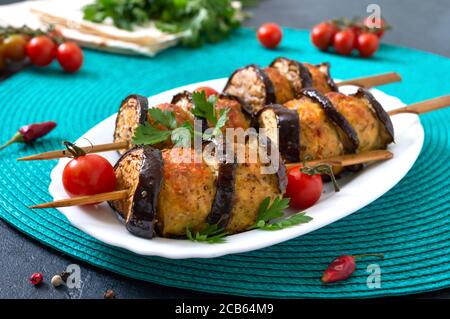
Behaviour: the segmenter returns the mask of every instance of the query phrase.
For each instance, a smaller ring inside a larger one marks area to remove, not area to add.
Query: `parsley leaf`
[[[194,133],[194,129],[190,123],[189,122],[185,122],[182,126],[178,127],[173,130],[171,135],[171,139],[174,145],[178,147],[189,147],[191,144],[192,137]]]
[[[312,217],[305,215],[305,212],[298,213],[291,216],[272,223],[269,221],[279,218],[283,216],[283,210],[289,206],[289,198],[276,197],[270,205],[270,197],[266,197],[261,203],[259,208],[257,217],[256,222],[248,229],[258,229],[271,231],[284,229],[292,226],[308,222],[312,220]]]
[[[175,33],[181,36],[181,44],[192,47],[199,46],[206,42],[217,42],[223,39],[229,35],[233,29],[237,28],[246,16],[242,10],[241,6],[237,5],[231,0],[160,0],[94,0],[89,4],[83,8],[83,19],[97,23],[101,23],[107,19],[111,19],[114,25],[119,28],[132,31],[135,26],[146,26],[150,20],[154,22],[156,27],[163,32]]]
[[[194,115],[198,117],[203,118],[210,122],[215,126],[218,120],[217,120],[215,112],[215,108],[214,106],[216,101],[215,97],[207,99],[204,91],[199,92],[194,92],[192,95],[192,101],[194,106],[191,111]]]
[[[169,110],[164,110],[164,111],[156,107],[152,108],[149,108],[148,111],[152,119],[169,129],[175,129],[177,126],[177,124],[174,112]]]
[[[305,215],[306,213],[304,212],[300,212],[280,221],[272,223],[266,223],[260,227],[258,227],[259,229],[271,231],[284,229],[292,226],[300,224],[307,223],[312,220],[312,217]]]
[[[186,236],[189,240],[197,242],[203,242],[211,244],[217,243],[221,243],[225,242],[225,236],[228,235],[228,232],[225,232],[223,228],[219,228],[217,224],[213,224],[215,225],[208,225],[208,227],[200,231],[193,234],[190,228],[186,226]]]
[[[133,144],[138,145],[151,145],[160,143],[166,141],[173,131],[167,130],[160,130],[151,126],[147,121],[144,125],[139,125],[136,129],[132,141]]]

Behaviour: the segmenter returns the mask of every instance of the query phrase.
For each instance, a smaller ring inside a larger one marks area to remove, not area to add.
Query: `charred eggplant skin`
[[[377,119],[381,122],[391,139],[387,142],[391,144],[394,140],[394,130],[392,122],[388,114],[381,105],[369,91],[363,88],[358,88],[357,92],[351,95],[360,98],[365,98],[369,103],[372,107],[376,115]]]
[[[142,158],[142,162],[139,173],[139,178],[137,187],[133,196],[130,217],[125,221],[127,230],[137,236],[145,238],[153,238],[155,234],[155,220],[156,216],[157,202],[163,180],[163,161],[161,151],[150,146],[138,146],[129,150],[120,158],[115,167],[116,169],[121,160],[126,158],[129,153],[141,148],[143,149]],[[116,209],[109,203],[111,208]],[[119,211],[119,216],[123,216]]]
[[[323,62],[314,66],[321,68],[325,67],[326,69],[327,84],[328,84],[331,90],[331,91],[338,92],[339,92],[339,90],[336,84],[331,76],[330,71],[331,66],[329,62]]]
[[[301,95],[305,96],[311,99],[320,104],[322,108],[325,112],[327,114],[327,118],[331,120],[334,124],[340,128],[346,136],[346,140],[348,140],[343,143],[345,148],[348,153],[355,153],[359,145],[359,140],[356,132],[347,120],[336,109],[333,105],[330,100],[317,90],[310,88],[301,90]]]
[[[116,140],[117,130],[121,129],[118,127],[119,115],[121,111],[123,106],[127,104],[129,100],[133,98],[137,101],[140,113],[139,115],[138,124],[145,124],[146,120],[147,120],[148,104],[148,100],[146,97],[136,94],[131,94],[122,100],[118,111],[118,115],[116,119],[114,134],[113,138]]]
[[[225,142],[222,147],[217,149],[219,153],[218,156],[219,164],[218,171],[218,175],[216,183],[216,192],[210,213],[207,218],[207,223],[211,225],[216,224],[221,228],[225,228],[227,226],[230,219],[233,208],[233,202],[235,190],[235,180],[237,164],[235,156],[233,163],[227,163],[226,157],[226,153],[224,153],[224,147],[227,147]]]
[[[258,114],[259,117],[265,110],[270,109],[274,112],[277,118],[277,126],[279,130],[279,151],[283,158],[287,162],[300,162],[300,125],[301,125],[298,113],[296,110],[292,110],[278,104],[272,104],[264,107]]]
[[[271,62],[270,67],[274,67],[274,66],[277,62],[281,60],[285,60],[291,63],[295,64],[298,70],[302,85],[302,88],[309,88],[313,86],[312,76],[309,70],[300,62],[296,60],[291,59],[284,57],[278,57]],[[296,97],[298,93],[299,92],[295,92]]]
[[[268,76],[264,71],[262,68],[255,64],[251,64],[246,66],[245,66],[234,71],[229,78],[227,82],[223,91],[226,92],[228,87],[231,85],[231,81],[234,76],[241,71],[248,68],[253,68],[258,76],[262,81],[265,87],[265,103],[263,104],[268,104],[275,103],[276,99],[275,90],[274,86],[272,82]]]
[[[279,163],[277,172],[276,173],[278,181],[278,186],[280,193],[284,194],[286,191],[287,186],[288,182],[288,179],[286,171],[286,167],[282,158],[281,157],[280,153],[276,150],[278,158],[278,163]],[[259,140],[260,145],[265,148],[266,151],[269,156],[272,156],[271,152],[272,148],[271,146],[272,142],[270,138],[264,135],[265,138]],[[260,134],[260,136],[262,135],[264,134]]]

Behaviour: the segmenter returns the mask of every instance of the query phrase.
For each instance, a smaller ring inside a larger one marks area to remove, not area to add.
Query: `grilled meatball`
[[[376,115],[379,127],[379,135],[374,147],[377,149],[385,149],[388,145],[394,141],[394,129],[389,115],[380,104],[369,91],[363,88],[359,88],[357,92],[353,96],[363,100],[369,107],[372,112]]]
[[[215,172],[212,166],[208,166],[204,161],[196,163],[192,160],[185,163],[179,163],[176,155],[180,155],[181,149],[171,149],[161,152],[164,160],[163,185],[158,200],[158,225],[159,233],[165,237],[171,236],[184,235],[186,231],[186,227],[190,227],[194,232],[199,230],[206,226],[206,219],[211,209],[216,191],[215,184],[216,179]],[[189,156],[194,156],[194,150],[190,150]]]
[[[271,67],[267,67],[263,69],[271,81],[274,88],[275,94],[275,103],[282,103],[286,102],[291,99],[295,96],[293,87],[291,83],[277,68]]]
[[[329,120],[325,111],[320,104],[307,97],[300,97],[302,98],[292,100],[284,104],[287,108],[297,110],[300,120],[300,156],[301,160],[310,159],[321,159],[344,154],[344,146],[335,127],[331,121]]]
[[[312,87],[312,77],[309,71],[304,65],[297,61],[282,57],[279,57],[272,62],[270,66],[277,69],[286,79],[290,81],[291,85],[294,90],[294,95],[297,96],[302,88],[307,88]]]
[[[330,72],[330,64],[325,62],[317,65],[313,65],[308,63],[304,63],[304,66],[310,71],[312,78],[312,85],[315,89],[324,94],[331,91],[339,91],[336,85],[331,77]]]
[[[341,114],[345,117],[355,130],[358,136],[359,144],[358,152],[362,152],[376,149],[377,147],[378,138],[380,135],[380,128],[376,116],[372,111],[367,100],[353,96],[349,96],[336,92],[331,92],[326,94],[326,95]]]
[[[253,153],[257,147],[251,142],[246,144],[245,153],[246,163],[238,163],[235,174],[235,190],[231,217],[226,229],[230,233],[237,233],[247,230],[251,225],[255,223],[259,207],[264,198],[269,197],[273,199],[278,196],[283,195],[285,190],[285,175],[284,166],[280,158],[279,163],[280,167],[277,174],[262,174],[261,169],[262,163],[258,160],[254,163],[249,163],[249,150],[253,149]]]
[[[220,114],[220,110],[228,108],[230,110],[228,114],[228,119],[225,125],[222,129],[223,131],[227,128],[241,128],[246,129],[252,126],[252,118],[253,116],[249,113],[248,108],[243,101],[236,97],[229,95],[225,94],[221,94],[218,98],[216,104],[216,117],[218,118]]]
[[[114,142],[128,142],[131,148],[131,143],[135,130],[140,124],[144,124],[147,118],[148,102],[147,98],[139,95],[134,94],[127,97],[122,101],[118,112],[116,120],[116,124],[114,134]],[[127,150],[118,150],[121,155]]]

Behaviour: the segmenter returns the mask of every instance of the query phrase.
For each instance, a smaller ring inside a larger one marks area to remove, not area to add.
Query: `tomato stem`
[[[302,167],[300,169],[301,172],[310,175],[320,174],[322,175],[324,174],[329,176],[330,177],[332,181],[334,186],[335,192],[339,192],[340,188],[338,184],[332,169],[332,166],[328,164],[319,164],[315,166],[307,166],[305,162]]]
[[[86,153],[83,149],[68,141],[64,141],[64,144],[69,152],[73,155],[73,158],[75,158],[86,155]]]

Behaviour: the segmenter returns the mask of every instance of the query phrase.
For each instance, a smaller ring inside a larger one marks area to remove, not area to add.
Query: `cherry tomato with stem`
[[[276,48],[279,44],[281,42],[282,36],[282,30],[278,24],[274,23],[265,23],[258,28],[257,33],[257,37],[261,44],[266,47],[272,49]]]
[[[333,44],[333,40],[335,35],[339,30],[337,26],[331,22],[323,22],[315,26],[314,26],[311,32],[311,40],[314,45],[321,50],[326,50],[329,46]]]
[[[69,142],[64,142],[68,150],[74,157],[64,168],[62,178],[63,185],[66,191],[71,195],[79,196],[82,195],[92,195],[100,193],[114,191],[116,186],[116,179],[113,167],[104,157],[96,154],[87,154],[80,148]]]
[[[340,54],[345,55],[350,55],[354,49],[355,35],[352,29],[348,28],[338,32],[335,34],[333,42],[335,51]]]
[[[364,19],[363,23],[370,31],[375,33],[377,37],[381,39],[383,37],[385,30],[390,28],[390,26],[387,26],[387,25],[384,19],[381,18],[379,22],[379,27],[374,26],[373,23],[375,22],[373,18],[368,17]]]
[[[357,41],[357,48],[361,57],[369,57],[373,55],[378,49],[379,45],[379,38],[373,33],[363,33],[358,36]]]
[[[76,43],[72,42],[66,42],[58,45],[56,56],[59,63],[64,71],[71,73],[78,71],[82,65],[83,61],[83,53],[80,47]]]
[[[39,36],[32,38],[29,42],[27,46],[27,55],[32,63],[37,66],[47,66],[52,62],[56,55],[57,47],[55,43],[54,43],[52,39],[46,36]]]
[[[212,95],[218,95],[219,93],[214,89],[210,87],[205,86],[203,87],[199,87],[194,90],[194,92],[205,92],[205,94],[207,98]]]
[[[10,60],[17,62],[23,61],[26,56],[27,40],[24,36],[18,34],[14,34],[9,36],[4,39],[3,44],[3,51],[4,57]]]
[[[288,183],[285,196],[290,198],[290,207],[300,210],[306,209],[312,206],[319,200],[323,190],[323,183],[322,178],[320,174],[316,174],[310,175],[305,173],[301,171],[302,166],[301,165],[295,166],[289,169],[287,173],[288,177]]]

